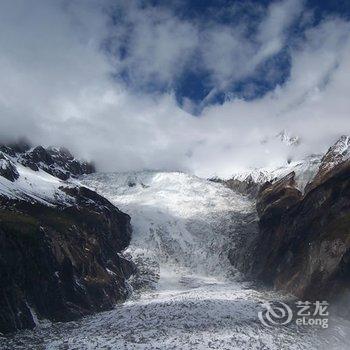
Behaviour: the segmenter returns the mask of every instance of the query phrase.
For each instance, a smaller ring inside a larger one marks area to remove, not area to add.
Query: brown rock
[[[281,182],[266,186],[261,192],[258,199],[258,211],[260,215],[260,232],[255,255],[255,267],[256,275],[277,288],[290,292],[301,298],[332,298],[350,293],[350,162],[343,162],[336,167],[338,171],[333,171],[303,197],[296,193],[293,188],[293,178],[291,174]],[[350,315],[350,304],[343,309]]]
[[[0,196],[0,332],[9,332],[14,330],[34,327],[34,320],[31,310],[35,312],[40,319],[44,318],[53,321],[68,321],[95,312],[112,308],[117,302],[125,299],[129,293],[126,279],[134,272],[132,263],[118,255],[129,243],[131,235],[130,217],[120,211],[108,201],[91,190],[83,188],[63,189],[71,196],[75,198],[75,204],[68,207],[50,207],[37,203],[13,200]]]

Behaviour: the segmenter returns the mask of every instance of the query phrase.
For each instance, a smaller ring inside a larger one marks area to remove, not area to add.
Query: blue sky
[[[209,104],[224,103],[227,99],[240,98],[247,100],[259,98],[288,80],[290,75],[291,61],[290,49],[301,40],[306,30],[316,26],[327,17],[332,16],[348,19],[350,15],[350,1],[325,1],[309,0],[304,2],[294,2],[290,8],[300,7],[284,28],[284,40],[275,51],[261,60],[246,74],[239,77],[235,74],[228,74],[223,87],[217,87],[218,81],[212,78],[213,71],[205,64],[201,64],[202,56],[195,41],[186,54],[190,56],[185,62],[181,62],[181,56],[179,60],[182,66],[180,70],[166,79],[158,78],[156,72],[145,79],[133,76],[135,70],[126,63],[125,68],[116,76],[132,89],[152,93],[157,92],[174,91],[178,104],[183,107],[186,101],[190,101],[192,106],[191,113],[200,114],[201,110]],[[259,43],[254,43],[257,39],[261,25],[271,9],[278,1],[238,1],[232,0],[176,1],[163,1],[152,0],[148,1],[138,1],[133,10],[126,6],[114,4],[111,8],[112,26],[120,30],[120,22],[124,22],[123,26],[128,27],[126,35],[122,37],[122,44],[117,50],[109,48],[115,46],[112,36],[111,41],[106,40],[106,49],[110,54],[118,56],[123,63],[133,58],[134,31],[137,26],[132,20],[128,21],[128,12],[138,11],[148,17],[151,12],[155,22],[165,16],[164,22],[157,25],[166,27],[166,21],[175,20],[182,25],[192,25],[196,35],[200,35],[200,40],[206,40],[207,31],[232,28],[243,31],[240,39],[252,43],[252,51],[259,50]],[[235,62],[235,53],[226,52],[224,48],[220,48],[224,55],[232,55],[232,60],[224,63],[231,66],[234,71],[236,64],[240,70],[240,65]],[[211,92],[212,98],[205,100]],[[217,50],[214,45],[209,50]],[[237,59],[244,61],[244,56]]]
[[[341,134],[350,133],[350,98],[350,1],[277,0],[271,1],[218,1],[58,0],[2,0],[0,4],[0,139],[26,137],[34,143],[64,145],[80,156],[93,159],[102,170],[124,171],[146,169],[184,170],[203,176],[230,176],[233,172],[257,167],[282,165],[289,159],[300,159],[311,153],[323,153]],[[289,147],[281,143],[276,136],[284,129],[288,135],[300,137],[299,147]]]

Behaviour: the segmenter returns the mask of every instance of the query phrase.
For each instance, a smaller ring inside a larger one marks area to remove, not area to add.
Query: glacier
[[[62,349],[263,349],[346,349],[350,347],[349,338],[345,336],[350,328],[349,322],[334,318],[329,329],[325,330],[298,326],[292,323],[286,326],[266,327],[261,324],[257,316],[266,301],[290,301],[290,297],[265,288],[245,279],[230,263],[227,256],[229,250],[245,229],[253,230],[256,219],[255,205],[252,200],[221,185],[192,175],[176,172],[145,171],[126,173],[97,173],[83,176],[80,182],[101,194],[132,218],[133,236],[131,243],[124,255],[132,257],[139,269],[139,275],[130,280],[131,296],[127,302],[118,305],[112,310],[67,323],[50,323],[42,320],[35,329],[17,333],[11,340],[0,344],[5,349],[15,348]]]

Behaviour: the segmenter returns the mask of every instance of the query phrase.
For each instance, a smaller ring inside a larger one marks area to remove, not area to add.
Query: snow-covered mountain
[[[92,171],[93,167],[87,163],[78,161],[66,150],[38,147],[32,148],[22,145],[0,146],[0,296],[0,331],[5,333],[20,329],[33,328],[39,320],[68,321],[99,311],[110,309],[116,303],[125,299],[129,293],[129,287],[126,281],[133,271],[134,265],[120,254],[127,246],[131,237],[130,217],[121,211],[97,193],[82,186],[75,176]]]
[[[306,190],[310,188],[309,184],[314,181],[323,176],[342,163],[347,161],[350,157],[350,140],[349,136],[342,135],[328,150],[325,155],[311,155],[298,161],[292,161],[278,167],[269,167],[253,169],[247,171],[243,171],[235,173],[228,179],[221,181],[231,188],[245,194],[256,195],[261,185],[268,181],[273,182],[282,178],[291,172],[295,173],[296,186],[302,193]]]
[[[277,181],[265,183],[261,188],[256,199],[259,218],[259,238],[254,241],[254,247],[246,246],[246,252],[253,250],[255,262],[251,269],[259,279],[274,285],[278,289],[289,292],[304,300],[322,298],[331,302],[340,314],[348,318],[350,314],[349,292],[350,288],[349,281],[350,228],[349,224],[350,212],[350,174],[349,141],[348,136],[342,136],[326,153],[322,158],[315,175],[306,186],[303,194],[299,191],[295,179],[295,172],[291,172]]]
[[[340,138],[332,147],[331,146],[324,157],[323,156],[322,163],[328,168],[333,167],[338,164],[349,159],[350,157],[350,137],[345,135],[344,135],[340,137]]]
[[[41,169],[35,171],[22,165],[16,157],[5,155],[2,170],[14,175],[4,181],[7,196],[17,192],[36,202],[39,197],[49,204],[65,183],[75,189],[82,185],[90,187],[82,192],[84,201],[62,211],[70,215],[68,223],[50,245],[57,260],[46,279],[59,289],[62,284],[63,276],[69,292],[62,307],[81,300],[78,310],[93,297],[98,301],[92,310],[99,309],[100,297],[108,307],[128,289],[123,274],[134,273],[129,282],[134,290],[133,298],[109,311],[64,324],[51,324],[39,318],[36,329],[0,340],[0,347],[4,349],[36,347],[51,349],[65,348],[90,349],[112,348],[141,349],[171,348],[192,349],[222,348],[253,349],[319,349],[330,339],[340,349],[345,349],[344,338],[348,323],[336,318],[332,319],[333,326],[326,330],[299,327],[292,323],[282,327],[264,327],[259,321],[257,315],[267,300],[290,302],[289,296],[283,296],[275,292],[257,288],[241,276],[231,264],[231,259],[250,259],[249,252],[240,249],[257,233],[257,218],[254,200],[215,182],[178,172],[96,173],[84,175],[77,180],[62,181]],[[277,169],[265,169],[236,176],[244,182],[248,177],[259,183],[282,176],[293,170],[299,175],[299,185],[303,187],[320,168],[322,157],[313,156],[304,161],[291,163]],[[129,216],[120,213],[112,204],[130,215],[133,232],[129,247],[121,253],[133,260],[138,268],[136,272],[118,252],[127,245],[130,234],[127,228]],[[57,211],[59,225],[66,224],[67,217]],[[44,228],[46,239],[52,239],[52,230]],[[117,284],[117,296],[111,297],[111,291]],[[110,222],[111,212],[120,219]],[[29,304],[34,316],[37,309]],[[45,190],[45,180],[52,191]],[[87,290],[92,294],[85,298]],[[33,277],[39,273],[34,270]]]
[[[310,190],[321,183],[327,179],[343,165],[349,162],[350,156],[350,137],[343,134],[339,139],[334,145],[330,147],[326,153],[322,158],[316,174],[311,182],[307,185],[306,190]]]
[[[0,145],[0,196],[4,196],[10,198],[43,203],[47,205],[67,205],[73,203],[73,198],[63,191],[61,187],[73,187],[78,185],[76,177],[85,173],[90,173],[94,171],[93,165],[86,162],[77,160],[71,155],[69,151],[63,148],[46,148],[39,146],[33,148],[25,144],[21,143],[12,145]]]
[[[291,135],[288,131],[284,129],[277,134],[263,138],[261,141],[261,144],[267,144],[271,142],[274,142],[279,141],[281,145],[282,144],[286,146],[291,146],[295,147],[299,145],[301,141],[301,139],[297,136]]]
[[[312,155],[299,161],[293,161],[278,167],[267,167],[234,173],[230,179],[226,180],[226,183],[234,189],[238,189],[243,184],[250,184],[254,190],[253,193],[255,195],[261,185],[268,181],[275,181],[285,176],[291,172],[295,172],[296,176],[295,177],[298,189],[303,192],[307,184],[313,179],[317,172],[321,163],[322,155]],[[242,193],[245,193],[244,188],[243,189]]]
[[[263,303],[269,300],[288,302],[289,298],[272,291],[261,290],[248,282],[244,282],[232,267],[228,259],[228,249],[239,249],[234,244],[247,233],[256,230],[254,201],[219,184],[187,174],[176,172],[139,172],[135,173],[98,173],[84,176],[81,182],[104,196],[132,217],[133,235],[127,253],[131,255],[138,266],[139,272],[130,282],[135,289],[141,286],[150,288],[142,288],[128,301],[112,310],[76,321],[58,325],[42,323],[33,331],[18,334],[7,342],[0,343],[4,349],[11,349],[12,344],[23,344],[23,348],[36,345],[48,349],[72,348],[81,349],[274,349],[319,349],[331,338],[333,344],[343,349],[342,336],[347,326],[333,319],[335,327],[325,331],[308,327],[298,327],[292,323],[282,327],[277,326],[265,327],[258,321],[258,312],[263,310]]]
[[[32,147],[24,142],[19,142],[17,143],[0,145],[0,155],[1,153],[3,158],[4,156],[35,171],[41,169],[50,174],[63,180],[67,180],[68,178],[90,173],[94,172],[95,168],[93,164],[88,162],[76,159],[66,148],[46,147],[40,146]]]
[[[71,203],[72,199],[60,189],[60,187],[68,184],[42,170],[35,171],[18,163],[14,160],[2,159],[0,162],[2,162],[3,168],[7,169],[12,168],[18,177],[12,181],[7,178],[0,176],[0,194],[12,199],[18,199],[32,201],[39,201],[48,205],[62,204],[62,205]]]
[[[282,130],[281,132],[276,135],[276,139],[277,138],[284,144],[288,146],[298,146],[300,143],[301,142],[299,137],[297,136],[291,136],[286,130]]]

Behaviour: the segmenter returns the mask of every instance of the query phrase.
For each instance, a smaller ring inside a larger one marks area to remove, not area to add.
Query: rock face
[[[261,186],[261,184],[255,181],[252,177],[253,176],[249,176],[243,180],[232,178],[224,181],[223,183],[229,188],[242,194],[255,198],[257,195]]]
[[[21,164],[35,171],[41,169],[50,174],[62,180],[67,180],[68,178],[95,172],[95,168],[93,164],[75,159],[71,153],[66,148],[56,148],[52,147],[44,148],[43,146],[39,146],[32,148],[27,144],[22,142],[23,143],[19,143],[8,145],[0,145],[0,151],[3,154],[16,159]]]
[[[54,195],[52,201],[42,201],[38,194],[20,196],[21,187],[16,185],[20,178],[16,178],[16,163],[9,160],[19,153],[9,147],[5,149],[7,158],[0,159],[7,167],[1,166],[0,176],[7,177],[0,184],[10,184],[3,193],[0,185],[0,332],[5,332],[34,327],[37,319],[48,319],[52,321],[68,321],[95,312],[112,308],[117,302],[125,300],[130,290],[126,281],[135,270],[134,264],[126,259],[119,253],[128,246],[131,236],[130,217],[119,210],[107,200],[96,193],[84,187],[57,180],[57,184],[61,186],[58,190],[70,200],[54,202]],[[23,153],[34,163],[39,166],[55,164],[72,172],[76,164],[73,157],[65,151],[65,155],[60,151],[48,151],[41,147]],[[35,178],[37,172],[27,169],[26,176],[32,176],[39,189],[43,187],[36,181],[49,181],[41,176]],[[87,170],[80,164],[74,174]],[[8,172],[8,164],[14,167],[14,171]],[[63,157],[71,160],[65,165]],[[10,192],[13,187],[15,196]]]
[[[214,182],[220,183],[225,186],[236,192],[246,195],[252,198],[256,198],[257,194],[258,194],[261,187],[267,180],[265,177],[265,181],[260,181],[255,178],[250,174],[245,174],[242,176],[238,176],[227,179],[223,179],[216,177],[210,178],[207,180]]]
[[[279,215],[284,211],[288,209],[301,200],[302,196],[301,192],[296,188],[295,173],[291,171],[291,173],[274,183],[268,182],[263,185],[260,190],[256,205],[257,211],[260,217],[268,218],[273,217]]]
[[[329,178],[336,172],[338,171],[340,166],[350,159],[350,137],[344,135],[331,147],[330,147],[326,154],[322,157],[320,166],[317,173],[313,179],[306,187],[305,191],[307,192],[311,190],[316,187]]]
[[[1,176],[12,182],[14,182],[19,176],[18,172],[14,164],[2,154],[0,152],[0,176]]]
[[[292,172],[295,173],[294,179],[295,183],[295,187],[299,189],[303,193],[305,192],[305,188],[314,177],[318,170],[321,163],[322,155],[312,154],[299,161],[288,162],[281,166],[276,168],[269,167],[234,173],[231,178],[225,180],[217,178],[211,179],[213,181],[219,182],[233,190],[242,194],[247,195],[255,200],[262,186],[267,182],[276,182]]]
[[[326,297],[332,298],[350,295],[350,160],[344,157],[344,147],[337,147],[340,143],[349,145],[348,139],[342,138],[327,153],[324,157],[314,180],[310,182],[304,195],[295,187],[295,174],[291,173],[275,183],[267,183],[260,190],[257,200],[257,210],[260,218],[259,225],[260,230],[259,235],[251,246],[245,248],[254,250],[254,259],[249,269],[257,277],[273,285],[278,289],[284,290],[304,299]],[[350,302],[341,310],[349,316],[350,312]],[[341,152],[334,152],[335,149],[341,149]]]
[[[64,148],[54,148],[50,147],[46,149],[42,146],[38,146],[33,149],[26,152],[20,156],[20,163],[31,168],[33,170],[37,171],[39,168],[63,180],[67,180],[71,176],[78,176],[84,174],[89,174],[95,171],[94,165],[90,163],[79,161],[74,158],[69,151]]]

